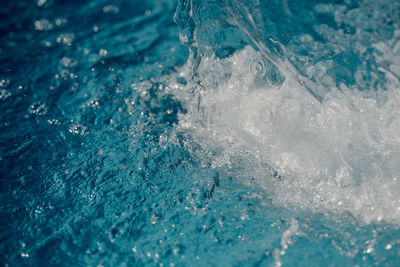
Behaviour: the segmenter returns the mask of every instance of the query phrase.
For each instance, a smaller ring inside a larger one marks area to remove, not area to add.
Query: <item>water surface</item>
[[[207,266],[211,265],[310,266],[330,265],[335,266],[397,266],[400,261],[400,168],[398,164],[400,157],[400,4],[392,1],[263,1],[210,0],[150,1],[64,1],[41,0],[12,2],[1,5],[0,42],[0,149],[1,191],[0,262],[5,266],[41,266],[46,265],[75,266]]]

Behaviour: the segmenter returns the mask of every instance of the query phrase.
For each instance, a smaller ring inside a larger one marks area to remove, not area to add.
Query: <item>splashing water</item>
[[[399,97],[400,7],[398,2],[379,0],[296,1],[292,0],[168,0],[87,0],[83,1],[21,0],[1,4],[0,84],[0,265],[13,266],[322,266],[397,266],[400,261],[399,171]]]
[[[192,150],[193,154],[210,164],[213,168],[226,169],[237,177],[253,178],[269,192],[274,204],[281,206],[308,209],[319,212],[350,213],[367,223],[384,220],[390,223],[400,223],[400,126],[400,16],[400,4],[381,1],[345,2],[338,4],[298,3],[294,1],[249,1],[246,5],[233,0],[217,2],[211,1],[181,1],[175,16],[181,27],[181,40],[191,48],[191,58],[179,76],[189,77],[186,89],[176,92],[189,111],[181,115],[178,130],[187,131],[202,149]],[[214,156],[208,158],[210,150]],[[393,7],[389,13],[387,6]]]

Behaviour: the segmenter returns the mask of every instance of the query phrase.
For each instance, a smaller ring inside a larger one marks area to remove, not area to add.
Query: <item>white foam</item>
[[[260,75],[264,78],[266,70],[262,67],[263,55],[250,46],[246,48],[225,59],[220,59],[215,57],[203,58],[197,70],[202,86],[190,84],[184,89],[177,89],[176,94],[185,105],[189,112],[181,115],[177,130],[186,132],[202,148],[192,151],[200,160],[208,161],[212,167],[224,169],[238,177],[254,177],[259,185],[268,190],[274,203],[281,206],[307,209],[319,212],[339,213],[349,212],[367,223],[382,220],[391,223],[400,224],[400,89],[397,79],[389,80],[386,85],[390,90],[373,93],[365,93],[347,88],[343,83],[338,89],[326,74],[320,73],[321,79],[327,79],[323,84],[330,85],[322,102],[313,97],[305,87],[301,85],[293,72],[283,72],[284,79],[278,82],[271,82],[271,79],[260,80]],[[324,68],[313,65],[307,71],[311,73]],[[284,62],[280,70],[285,71]],[[261,62],[257,67],[257,60]],[[187,76],[187,72],[180,75]]]

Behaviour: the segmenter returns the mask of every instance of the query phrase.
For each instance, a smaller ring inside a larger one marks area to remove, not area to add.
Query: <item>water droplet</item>
[[[110,5],[103,7],[103,12],[106,13],[110,13],[115,14],[119,12],[119,8],[117,6],[113,5]]]
[[[69,132],[75,135],[79,135],[83,136],[87,133],[87,129],[89,129],[85,126],[80,124],[71,124],[69,128]]]
[[[2,89],[1,91],[0,89],[0,100],[4,100],[8,98],[10,95],[11,97],[11,92],[7,91],[9,90]]]
[[[10,82],[11,81],[7,79],[4,79],[0,80],[0,88],[5,88],[9,86]]]
[[[70,67],[76,65],[76,62],[74,61],[71,60],[73,59],[66,57],[64,57],[61,59],[61,63],[66,67]]]
[[[48,107],[45,103],[39,102],[32,104],[29,109],[29,113],[33,115],[43,116],[44,115],[48,112]]]
[[[56,25],[59,26],[60,26],[67,23],[67,19],[63,18],[57,18],[55,22]]]
[[[107,56],[108,55],[108,51],[104,49],[100,49],[99,51],[99,55],[102,56]]]
[[[40,31],[44,31],[51,30],[53,28],[53,24],[51,22],[46,19],[42,19],[38,20],[34,22],[35,28],[36,30]]]
[[[59,43],[60,43],[70,46],[72,45],[72,42],[75,37],[76,36],[72,33],[63,33],[65,34],[60,34],[57,38],[56,40],[58,44]]]
[[[52,45],[52,43],[51,42],[46,40],[47,41],[43,41],[43,44],[47,47],[51,47]]]
[[[48,1],[46,0],[38,0],[37,2],[37,6],[41,7],[42,6]]]

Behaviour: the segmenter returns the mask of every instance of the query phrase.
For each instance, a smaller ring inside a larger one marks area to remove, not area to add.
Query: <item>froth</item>
[[[346,87],[343,83],[337,88],[332,81],[325,80],[325,84],[330,85],[322,101],[315,98],[293,73],[281,66],[279,71],[258,51],[249,46],[224,59],[213,56],[202,58],[197,70],[200,85],[188,84],[185,90],[176,92],[177,97],[184,103],[188,112],[181,115],[177,130],[185,132],[201,149],[191,150],[194,155],[211,166],[229,172],[234,176],[252,178],[268,192],[275,204],[297,209],[301,208],[321,212],[337,213],[349,212],[367,223],[382,220],[391,223],[400,223],[400,154],[400,94],[397,82],[393,82],[388,90],[366,93]],[[315,65],[306,70],[311,73],[316,71]],[[183,76],[188,76],[183,69]]]

